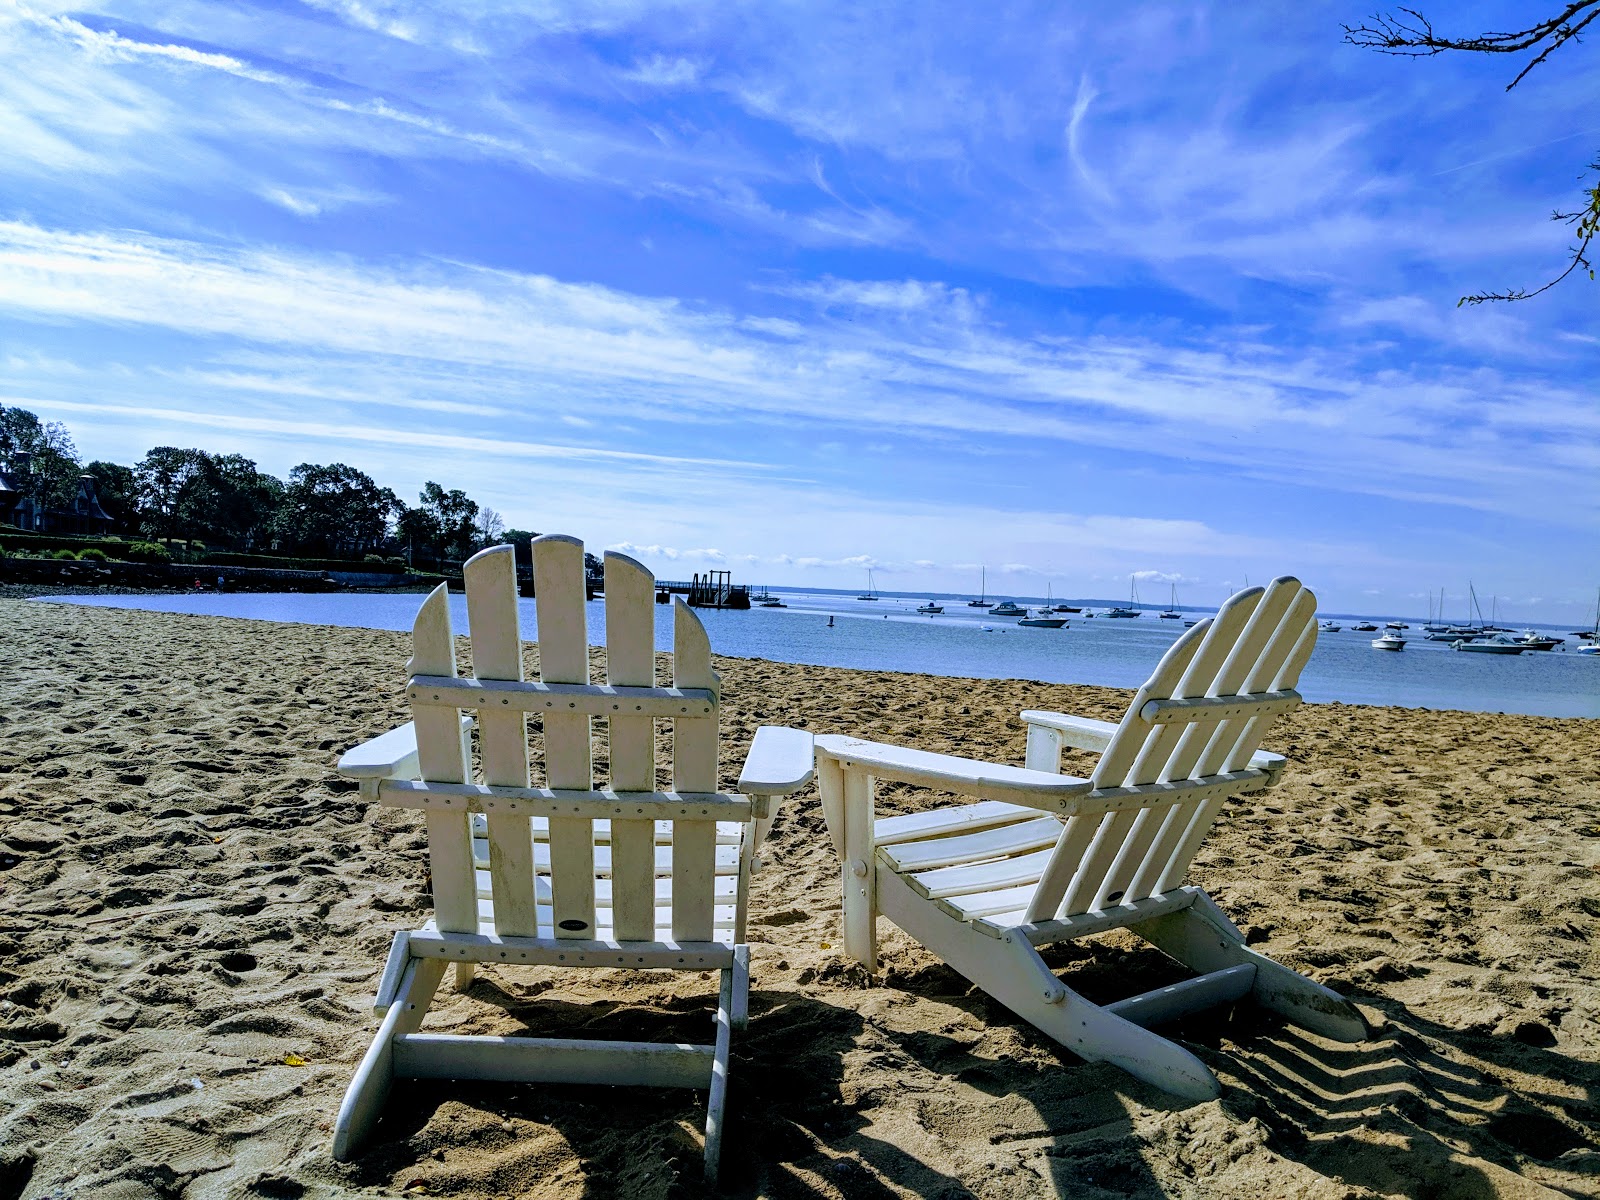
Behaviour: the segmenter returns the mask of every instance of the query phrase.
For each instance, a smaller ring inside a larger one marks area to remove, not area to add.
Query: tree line
[[[488,545],[513,543],[523,551],[536,532],[507,528],[500,513],[471,499],[464,491],[427,481],[413,506],[357,468],[344,463],[300,463],[283,480],[260,470],[254,461],[240,454],[215,454],[202,449],[156,446],[131,465],[107,461],[82,462],[67,428],[59,422],[43,422],[26,409],[0,406],[0,457],[10,468],[14,483],[26,486],[36,503],[47,509],[70,509],[81,475],[89,475],[115,534],[173,542],[202,542],[209,549],[300,557],[360,559],[369,555],[401,557],[417,567],[462,560]],[[31,467],[24,478],[15,467],[26,454]]]

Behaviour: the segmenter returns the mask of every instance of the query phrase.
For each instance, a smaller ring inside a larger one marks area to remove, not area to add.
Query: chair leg
[[[1257,969],[1250,994],[1256,1002],[1295,1024],[1336,1041],[1350,1043],[1366,1041],[1370,1031],[1357,1009],[1337,993],[1247,947],[1238,931],[1209,897],[1201,893],[1194,906],[1129,927],[1173,958],[1201,974],[1248,963]]]
[[[1018,936],[1008,939],[992,938],[940,912],[892,871],[877,871],[877,897],[881,913],[1017,1015],[1086,1060],[1109,1062],[1169,1093],[1197,1103],[1216,1098],[1222,1090],[1214,1075],[1196,1056],[1172,1042],[1084,999],[1060,982],[1030,943]]]
[[[454,987],[457,992],[465,992],[470,989],[475,979],[476,963],[468,961],[459,961],[455,963],[454,976]]]
[[[734,947],[733,983],[731,1003],[731,1021],[733,1029],[743,1031],[748,1025],[748,1001],[750,977],[749,972],[749,947],[745,943]]]
[[[359,1065],[346,1093],[335,1121],[332,1154],[336,1160],[347,1161],[378,1122],[393,1079],[393,1041],[395,1037],[417,1031],[425,1017],[446,964],[443,959],[411,958],[407,965],[375,1038]]]
[[[716,1017],[716,1041],[707,1107],[704,1158],[704,1175],[707,1188],[714,1191],[717,1186],[724,1122],[725,1104],[734,1010],[738,972],[737,966],[722,970],[718,1010]]]

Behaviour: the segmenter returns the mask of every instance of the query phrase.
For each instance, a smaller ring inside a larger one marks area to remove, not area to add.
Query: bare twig
[[[1489,32],[1466,38],[1448,38],[1436,34],[1430,21],[1418,11],[1407,8],[1398,9],[1401,15],[1375,14],[1370,25],[1344,26],[1345,41],[1350,44],[1388,54],[1415,57],[1431,56],[1449,51],[1502,54],[1513,54],[1543,46],[1507,86],[1508,91],[1568,41],[1581,41],[1580,34],[1586,26],[1600,16],[1600,0],[1570,0],[1562,12],[1522,30],[1503,32]]]
[[[1380,13],[1370,18],[1371,24],[1344,27],[1345,43],[1398,56],[1425,57],[1451,51],[1494,54],[1535,52],[1505,88],[1508,92],[1567,42],[1581,42],[1582,31],[1600,16],[1600,0],[1569,0],[1561,12],[1521,30],[1484,33],[1462,39],[1440,36],[1425,15],[1412,8],[1399,8],[1398,14]],[[1588,256],[1591,245],[1600,230],[1600,185],[1587,190],[1588,204],[1576,212],[1554,212],[1552,219],[1576,228],[1577,243],[1569,249],[1570,257],[1565,270],[1538,288],[1479,293],[1459,298],[1457,307],[1493,301],[1518,301],[1543,293],[1581,269],[1596,278]],[[1590,169],[1600,172],[1600,159]]]

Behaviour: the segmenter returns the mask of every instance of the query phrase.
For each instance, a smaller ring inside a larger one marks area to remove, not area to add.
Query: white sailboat
[[[858,600],[871,601],[877,601],[881,598],[876,594],[874,578],[872,569],[868,567],[867,572],[868,580],[866,592],[856,597]]]
[[[1126,606],[1114,606],[1103,615],[1109,618],[1117,618],[1128,619],[1142,617],[1142,612],[1136,586],[1136,578],[1130,574],[1130,604]]]

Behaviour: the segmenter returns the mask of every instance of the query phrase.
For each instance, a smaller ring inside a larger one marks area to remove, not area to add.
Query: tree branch
[[[1499,54],[1514,54],[1543,46],[1506,87],[1512,89],[1532,70],[1568,41],[1581,41],[1582,30],[1600,16],[1600,0],[1569,0],[1562,12],[1520,31],[1488,32],[1471,37],[1453,38],[1437,35],[1430,21],[1415,9],[1401,8],[1398,16],[1385,13],[1373,15],[1371,25],[1343,26],[1345,43],[1391,55],[1422,57],[1453,51]]]
[[[1589,202],[1586,208],[1576,212],[1552,214],[1552,219],[1568,225],[1575,225],[1578,241],[1569,251],[1570,259],[1564,270],[1541,286],[1533,290],[1517,289],[1501,292],[1487,292],[1461,297],[1457,307],[1495,301],[1516,301],[1534,297],[1562,282],[1576,270],[1586,270],[1592,282],[1595,278],[1595,271],[1588,256],[1591,245],[1600,231],[1600,183],[1587,190]],[[1591,164],[1591,170],[1600,171],[1600,158]]]

